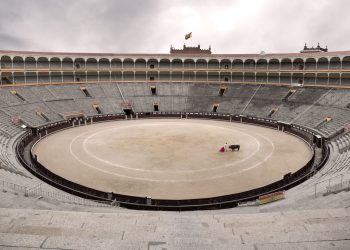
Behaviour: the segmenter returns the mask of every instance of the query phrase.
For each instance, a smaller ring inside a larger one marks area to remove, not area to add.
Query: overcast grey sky
[[[211,45],[213,53],[258,53],[262,50],[267,53],[280,52],[298,52],[306,42],[310,45],[317,45],[317,41],[322,45],[328,45],[329,50],[350,50],[350,0],[197,0],[130,0],[126,1],[118,0],[0,0],[0,50],[24,50],[47,51],[84,52],[138,53],[168,53],[170,46],[181,47],[185,41],[183,36],[192,30],[193,36],[190,41],[186,41],[186,45],[196,45],[200,43],[203,48]]]

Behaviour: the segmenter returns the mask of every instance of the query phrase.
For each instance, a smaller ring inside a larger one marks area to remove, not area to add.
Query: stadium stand
[[[347,129],[350,122],[349,51],[260,55],[176,55],[168,54],[147,56],[106,54],[102,55],[0,51],[0,189],[0,247],[81,249],[90,248],[150,249],[157,247],[171,249],[292,249],[296,248],[317,249],[348,249],[350,230],[349,192],[350,188],[350,135]],[[16,158],[16,146],[21,135],[29,128],[36,129],[67,121],[65,113],[80,114],[85,118],[119,114],[124,115],[124,107],[129,107],[137,114],[185,113],[201,112],[265,118],[301,126],[324,136],[326,145],[329,150],[329,158],[322,168],[304,182],[286,191],[284,200],[262,206],[247,202],[235,208],[211,211],[182,212],[137,211],[120,208],[117,203],[104,202],[82,198],[56,188],[40,180],[20,164]]]

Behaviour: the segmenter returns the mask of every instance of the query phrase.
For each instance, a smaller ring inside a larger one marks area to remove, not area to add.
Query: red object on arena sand
[[[223,147],[221,147],[219,151],[220,152],[225,152],[225,148]]]

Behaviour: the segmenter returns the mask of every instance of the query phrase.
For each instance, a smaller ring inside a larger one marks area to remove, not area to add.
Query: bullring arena
[[[38,156],[39,162],[56,174],[74,182],[103,191],[142,197],[148,196],[159,199],[191,199],[213,197],[242,192],[272,183],[280,179],[284,174],[297,171],[311,159],[311,150],[305,142],[291,135],[265,128],[256,126],[206,120],[158,120],[149,120],[109,122],[90,126],[75,128],[56,133],[40,141],[34,148],[33,153]],[[241,145],[240,151],[220,153],[219,148],[227,141],[231,141]]]
[[[350,51],[330,51],[319,46],[310,48],[305,46],[300,53],[258,54],[213,54],[211,49],[184,46],[180,49],[170,48],[170,54],[119,54],[0,51],[0,188],[0,249],[268,249],[348,249],[350,236],[350,89]],[[226,144],[240,146],[239,150],[218,152]]]

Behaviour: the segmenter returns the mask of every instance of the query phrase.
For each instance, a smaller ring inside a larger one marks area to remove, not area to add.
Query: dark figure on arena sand
[[[229,150],[230,148],[233,152],[236,148],[239,152],[240,148],[240,145],[236,145],[234,143],[233,145],[229,145]]]

